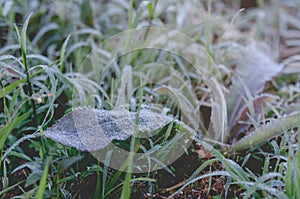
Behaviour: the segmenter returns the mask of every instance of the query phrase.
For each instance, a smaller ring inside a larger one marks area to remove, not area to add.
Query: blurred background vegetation
[[[259,70],[265,64],[264,59],[254,59],[247,49],[253,42],[261,49],[250,53],[263,52],[283,69],[269,77],[259,85],[261,90],[254,90],[251,94],[267,93],[275,97],[258,98],[257,104],[267,103],[265,107],[254,113],[255,117],[248,116],[242,121],[248,125],[233,125],[241,134],[235,134],[226,144],[230,144],[262,125],[296,111],[299,104],[300,82],[300,3],[296,0],[273,1],[255,0],[220,1],[200,0],[154,0],[150,1],[102,0],[81,1],[77,0],[0,0],[0,129],[1,169],[0,198],[166,198],[170,196],[177,198],[298,198],[300,190],[300,157],[298,140],[299,128],[285,129],[281,135],[237,154],[223,149],[221,145],[214,148],[200,140],[192,144],[185,154],[172,164],[156,172],[132,175],[109,168],[95,159],[90,154],[62,145],[44,137],[37,137],[36,132],[42,133],[70,110],[74,101],[74,93],[82,97],[95,88],[99,93],[89,105],[110,110],[115,96],[110,95],[117,89],[115,83],[118,79],[123,68],[117,61],[104,78],[100,88],[88,74],[81,73],[80,67],[90,53],[99,43],[112,36],[126,30],[151,26],[174,29],[191,37],[204,48],[220,71],[224,94],[229,91],[236,73],[251,74],[256,63],[255,69]],[[133,66],[157,60],[178,68],[188,64],[182,59],[160,51],[150,52],[142,51],[128,59],[128,64]],[[188,71],[183,71],[193,87],[198,98],[204,104],[199,111],[206,128],[210,122],[211,106],[207,88],[203,80]],[[106,63],[115,51],[114,46],[106,43],[102,52],[105,58],[99,63]],[[177,107],[172,107],[173,103],[159,96],[156,102],[170,109],[173,114],[177,114]],[[155,144],[144,143],[146,148],[163,145],[164,132],[172,128],[167,126],[161,130],[161,136]],[[130,140],[118,143],[126,148],[130,148]],[[251,113],[251,102],[247,106]],[[178,42],[174,45],[185,45]]]

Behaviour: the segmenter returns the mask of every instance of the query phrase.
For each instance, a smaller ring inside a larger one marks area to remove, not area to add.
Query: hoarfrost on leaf
[[[73,111],[68,114],[58,121],[56,124],[45,131],[45,136],[64,145],[71,146],[81,151],[95,151],[106,147],[113,140],[125,140],[135,133],[135,126],[139,132],[146,133],[150,133],[163,127],[172,121],[174,118],[158,113],[154,112],[149,109],[143,108],[138,112],[131,112],[123,108],[112,110],[102,110],[89,107],[84,107],[80,108],[74,108]]]
[[[232,59],[237,65],[237,72],[233,79],[233,85],[230,87],[227,106],[228,110],[229,128],[230,130],[236,122],[240,115],[238,114],[245,104],[245,99],[247,99],[247,91],[254,97],[258,95],[262,91],[264,87],[266,82],[270,80],[275,76],[280,73],[283,67],[275,62],[270,55],[266,46],[261,43],[254,43],[244,48],[239,48],[240,52],[242,56],[238,58],[236,57]]]

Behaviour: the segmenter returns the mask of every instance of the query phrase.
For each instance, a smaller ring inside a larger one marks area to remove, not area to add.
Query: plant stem
[[[38,124],[37,119],[36,107],[33,97],[32,99],[33,93],[32,86],[30,80],[30,75],[28,70],[28,66],[27,62],[26,53],[22,47],[21,46],[22,59],[25,69],[27,79],[27,83],[29,95],[31,99],[32,108],[33,110],[33,117],[34,117],[33,119],[36,125]]]
[[[32,97],[33,97],[33,91],[30,79],[30,75],[29,72],[27,59],[26,54],[26,39],[27,35],[26,34],[29,21],[32,15],[32,12],[26,20],[22,29],[21,34],[20,33],[17,28],[16,24],[14,24],[19,38],[21,52],[22,56],[22,60],[25,70],[27,83],[28,89],[28,93],[30,97],[33,111],[33,116],[34,116],[33,120],[35,121],[37,127],[38,124],[37,119],[36,108],[34,100]]]
[[[133,2],[135,1],[131,0],[130,1],[129,5],[130,4],[128,16],[128,26],[127,30],[124,44],[123,49],[123,53],[127,51],[128,49],[130,37],[132,36],[132,34],[130,30],[132,29],[133,25],[132,21],[133,11]],[[121,67],[123,67],[126,63],[127,65],[127,59],[125,60],[122,59],[121,62]]]
[[[250,134],[246,136],[236,143],[232,145],[231,150],[232,151],[239,151],[251,147],[269,139],[278,135],[285,131],[295,127],[299,125],[300,119],[300,113],[296,113],[296,114],[281,118],[277,120],[259,128],[257,130]]]

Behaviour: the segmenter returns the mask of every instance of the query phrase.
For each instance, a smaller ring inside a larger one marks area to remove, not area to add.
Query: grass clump
[[[120,0],[106,1],[15,1],[0,1],[0,111],[1,188],[0,193],[1,198],[159,198],[169,197],[180,198],[186,197],[233,198],[264,198],[268,197],[297,198],[299,194],[300,179],[299,168],[299,66],[299,39],[297,35],[300,29],[297,19],[300,6],[297,1],[269,2],[259,1],[257,7],[240,10],[240,2],[212,1],[125,1]],[[113,159],[118,150],[107,151],[101,160],[95,159],[92,154],[61,144],[45,137],[45,132],[74,107],[85,106],[109,111],[121,105],[137,115],[142,107],[152,107],[153,111],[173,117],[174,121],[157,130],[155,135],[148,135],[142,138],[133,136],[123,141],[114,140],[113,144],[123,150],[136,153],[130,157],[120,155],[118,160]],[[137,153],[144,154],[140,157],[148,162],[141,169],[133,160]],[[174,152],[174,148],[184,151],[176,161],[169,162]],[[187,147],[182,146],[187,139],[189,133],[194,136]],[[114,162],[121,164],[121,170],[108,167]],[[135,173],[130,172],[146,168],[145,172]],[[158,154],[157,158],[153,158],[152,154]]]

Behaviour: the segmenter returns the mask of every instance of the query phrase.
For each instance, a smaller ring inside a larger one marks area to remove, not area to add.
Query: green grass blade
[[[108,151],[106,155],[104,167],[103,171],[103,175],[102,184],[103,182],[102,191],[102,196],[104,199],[105,193],[106,184],[108,173],[108,166],[111,158],[112,152],[112,150]]]
[[[67,45],[71,35],[68,35],[68,36],[64,42],[62,46],[61,52],[60,55],[60,71],[63,72],[64,64],[65,54]]]
[[[11,93],[14,89],[15,88],[20,84],[26,82],[26,79],[22,79],[18,80],[9,85],[5,87],[0,90],[0,98],[2,98],[6,95]]]
[[[145,1],[141,2],[141,3],[136,13],[136,15],[133,23],[132,28],[136,28],[140,20],[141,16],[145,10],[147,8],[152,10],[151,7],[152,9],[152,4],[148,1]],[[151,13],[149,9],[149,13],[151,16]],[[150,9],[149,7],[150,5]]]
[[[41,178],[40,182],[35,198],[38,199],[43,199],[43,195],[46,187],[48,175],[49,166],[52,158],[50,157],[48,158],[47,158],[45,166],[42,177]]]
[[[22,29],[20,37],[21,50],[24,51],[25,56],[27,52],[26,53],[27,49],[26,42],[27,34],[27,30],[30,18],[31,18],[32,14],[33,13],[31,13],[26,20]]]
[[[113,189],[113,186],[114,188],[116,182],[119,178],[121,176],[122,172],[123,171],[125,170],[127,165],[128,165],[129,159],[130,158],[127,158],[120,168],[111,180],[107,183],[106,187],[108,191],[105,191],[105,197],[109,195]],[[132,152],[136,153],[139,149],[139,145],[136,145],[134,151]]]
[[[20,116],[15,116],[11,122],[7,124],[1,129],[0,130],[0,149],[2,149],[7,138],[9,134],[19,123],[20,122],[22,121],[32,113],[29,111],[25,113]]]
[[[28,69],[27,54],[26,40],[27,38],[27,29],[29,22],[30,19],[32,15],[32,12],[26,20],[22,29],[21,34],[19,32],[15,24],[15,26],[19,39],[21,51],[22,57],[22,61],[25,68],[26,75],[27,79],[28,91],[29,96],[32,97],[33,95],[33,91],[30,79],[29,68]],[[37,120],[36,107],[34,99],[31,99],[32,108],[33,112],[34,120],[36,123],[37,125]]]

